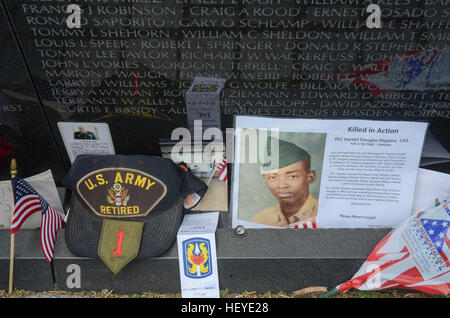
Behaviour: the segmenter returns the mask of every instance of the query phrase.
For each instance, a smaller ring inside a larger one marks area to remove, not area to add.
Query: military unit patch
[[[202,278],[212,275],[212,269],[211,246],[209,239],[199,238],[192,238],[182,242],[183,251],[184,273],[186,277],[193,278]]]
[[[139,254],[139,250],[144,222],[129,221],[112,219],[105,219],[103,223],[98,250],[98,255],[108,267],[115,275]]]

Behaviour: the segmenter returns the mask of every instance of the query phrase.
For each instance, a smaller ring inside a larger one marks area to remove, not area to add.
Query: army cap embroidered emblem
[[[77,157],[63,183],[66,188],[74,190],[70,203],[70,209],[65,229],[65,240],[69,249],[77,255],[102,259],[115,275],[135,258],[145,258],[159,256],[168,250],[175,240],[184,215],[184,211],[195,206],[184,206],[184,201],[194,193],[201,199],[207,191],[207,185],[189,171],[183,169],[170,160],[161,157],[138,155],[88,155]]]
[[[107,168],[91,172],[79,181],[77,185],[77,190],[80,196],[95,214],[102,217],[123,218],[145,216],[150,212],[167,193],[167,186],[155,177],[143,172],[137,170],[124,168]]]
[[[124,218],[142,217],[147,215],[167,193],[167,187],[157,178],[141,171],[127,168],[107,168],[90,172],[77,183],[77,190],[80,196],[94,213],[101,217],[107,217],[103,223],[98,250],[98,255],[115,275],[138,255],[144,222],[140,221],[125,221]]]

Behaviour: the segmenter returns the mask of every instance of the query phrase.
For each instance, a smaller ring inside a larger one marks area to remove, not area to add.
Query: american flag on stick
[[[64,225],[62,216],[41,196],[33,189],[29,183],[22,179],[18,178],[13,178],[11,179],[14,197],[14,210],[11,225],[11,233],[13,234],[19,230],[28,217],[37,212],[41,212],[42,214],[40,234],[40,240],[42,251],[46,259],[49,263],[52,261],[57,231],[62,228]]]
[[[450,229],[450,203],[443,200],[443,203],[433,208],[420,212],[406,220],[379,242],[358,271],[349,281],[339,285],[333,290],[323,295],[325,297],[338,293],[342,293],[352,288],[362,290],[381,290],[391,288],[415,289],[430,294],[450,294]]]
[[[220,163],[216,165],[216,168],[218,171],[216,178],[224,182],[227,182],[228,175],[227,174],[227,163],[226,159],[223,159]]]

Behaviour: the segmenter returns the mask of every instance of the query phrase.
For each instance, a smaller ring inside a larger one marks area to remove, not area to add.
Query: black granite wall
[[[450,0],[124,0],[63,0],[31,1],[2,0],[15,29],[37,91],[37,97],[29,80],[11,90],[27,98],[20,105],[35,103],[36,107],[23,108],[21,112],[11,112],[14,119],[27,114],[42,104],[53,134],[67,166],[68,160],[56,125],[57,121],[82,121],[107,122],[110,127],[116,152],[152,154],[158,152],[156,143],[159,137],[169,138],[174,127],[186,126],[185,101],[184,94],[195,76],[215,77],[228,79],[221,97],[222,128],[232,127],[234,114],[312,118],[357,118],[366,119],[428,121],[432,132],[446,148],[450,149],[448,122],[450,112]],[[1,89],[11,84],[21,72],[9,61],[13,58],[21,65],[21,56],[14,45],[13,57],[5,57],[11,46],[4,42],[0,43],[2,60]],[[68,28],[66,7],[73,2],[81,7],[81,28]],[[381,28],[368,28],[367,20],[371,21],[367,8],[372,2],[381,8]],[[8,42],[11,37],[2,25],[1,31]]]
[[[18,165],[18,175],[24,178],[51,168],[55,180],[64,177],[65,170],[60,152],[57,147],[46,117],[20,50],[15,40],[14,33],[9,24],[2,5],[0,5],[0,112],[0,180],[10,179],[10,158],[16,158]]]

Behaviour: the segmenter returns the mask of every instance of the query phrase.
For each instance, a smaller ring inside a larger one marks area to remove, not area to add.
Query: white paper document
[[[42,196],[47,202],[63,215],[63,208],[51,171],[49,170],[41,173],[24,179],[26,181],[34,188],[36,192]],[[9,229],[11,225],[12,188],[10,179],[4,181],[0,181],[0,229]],[[42,216],[41,213],[34,213],[24,222],[21,228],[24,229],[35,229],[41,227],[41,220]]]
[[[215,233],[219,216],[219,212],[211,212],[213,213],[186,214],[178,232],[177,238],[181,287],[181,293],[183,298],[219,298],[220,294],[217,267],[217,262],[215,238]]]
[[[417,174],[427,123],[415,122],[352,120],[287,119],[244,116],[236,116],[235,121],[236,132],[233,183],[232,222],[234,227],[241,225],[248,228],[364,228],[395,227],[410,216],[414,195]],[[278,140],[277,156],[269,152],[268,140]],[[272,168],[267,162],[276,161]]]
[[[432,134],[429,130],[426,136],[425,141],[422,152],[420,166],[424,167],[435,164],[450,162],[450,154],[439,142]]]
[[[73,122],[58,122],[58,127],[62,136],[67,153],[71,163],[73,163],[78,155],[87,154],[96,154],[100,155],[115,154],[114,146],[112,140],[108,124],[106,123]]]

